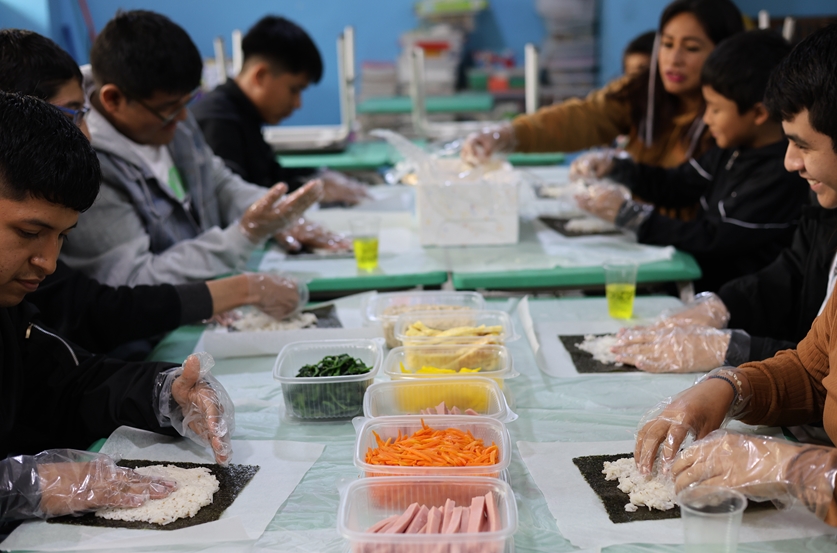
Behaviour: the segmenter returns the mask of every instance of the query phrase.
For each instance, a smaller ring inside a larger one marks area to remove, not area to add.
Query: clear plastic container
[[[437,408],[443,401],[448,411],[455,407],[463,414],[487,416],[507,423],[518,418],[509,410],[505,397],[495,381],[484,377],[454,377],[441,379],[404,380],[374,383],[367,389],[364,399],[364,417],[371,418],[386,416],[417,415],[427,414],[426,423],[431,424]],[[476,413],[465,413],[470,409]]]
[[[398,318],[402,313],[419,310],[460,310],[464,309],[481,310],[485,309],[485,301],[481,294],[474,292],[433,291],[410,291],[378,294],[370,295],[363,303],[361,310],[365,324],[381,324],[388,346],[392,348],[401,345],[400,341],[396,340],[394,333],[394,328]]]
[[[396,322],[394,331],[395,339],[402,342],[404,346],[448,344],[452,343],[463,344],[493,344],[502,345],[519,337],[516,332],[508,312],[484,310],[482,311],[418,311],[405,313],[399,316]],[[480,336],[472,334],[440,336],[425,336],[407,335],[408,328],[419,323],[431,329],[444,332],[459,328],[499,327],[499,333]]]
[[[303,341],[289,343],[281,350],[275,362],[273,374],[275,379],[281,383],[286,412],[289,416],[304,419],[348,418],[362,414],[363,397],[366,390],[372,383],[381,366],[383,354],[380,342],[376,340],[357,339],[353,340]],[[367,373],[357,375],[324,377],[295,377],[299,370],[305,365],[317,363],[327,356],[345,354],[358,359],[372,369]]]
[[[374,553],[382,551],[397,551],[401,553],[500,553],[513,551],[512,538],[518,526],[516,502],[510,485],[500,480],[476,477],[464,479],[453,477],[395,477],[384,479],[361,479],[350,483],[341,495],[337,524],[338,532],[351,543],[351,552],[356,553]],[[431,534],[406,533],[392,534],[366,532],[369,527],[391,516],[404,513],[412,503],[433,507],[443,506],[449,498],[458,506],[470,506],[473,497],[484,496],[490,493],[496,508],[496,530],[475,533]]]
[[[504,379],[516,376],[511,355],[505,346],[490,344],[448,344],[444,345],[430,345],[404,346],[392,349],[384,360],[384,372],[393,380],[462,377],[475,376],[492,378],[501,385]],[[444,370],[458,371],[455,373],[443,373],[439,372],[425,373],[421,372],[423,367],[432,367]],[[461,368],[480,369],[477,373],[461,373]]]
[[[435,415],[430,418],[418,416],[401,416],[379,417],[365,421],[358,432],[354,464],[364,472],[366,477],[395,476],[481,476],[500,478],[502,472],[509,467],[511,455],[511,443],[509,434],[504,424],[496,419],[482,416],[456,415]],[[425,467],[421,466],[395,466],[370,464],[365,461],[368,448],[377,448],[375,433],[383,440],[396,439],[399,434],[410,436],[422,428],[422,420],[433,429],[455,428],[464,432],[470,431],[474,438],[481,439],[486,447],[496,443],[499,451],[498,462],[490,466]]]

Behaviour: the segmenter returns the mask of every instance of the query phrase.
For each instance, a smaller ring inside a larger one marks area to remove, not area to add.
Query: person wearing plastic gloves
[[[143,358],[152,344],[144,340],[173,330],[179,326],[197,322],[244,305],[254,305],[266,313],[280,320],[294,312],[299,307],[300,287],[293,279],[282,275],[250,273],[211,281],[173,285],[167,284],[119,288],[103,285],[58,260],[55,272],[45,278],[35,291],[28,293],[27,300],[39,309],[43,320],[48,326],[89,351],[96,353],[109,352],[128,342],[136,342],[113,355],[122,358],[129,354]],[[85,119],[86,112],[81,73],[75,61],[53,41],[34,32],[15,29],[0,30],[0,90],[34,96],[55,105],[89,137]]]
[[[694,155],[700,155],[710,147],[711,139],[701,120],[704,104],[700,88],[701,68],[708,55],[723,40],[743,30],[742,15],[730,0],[675,0],[666,7],[661,16],[658,36],[649,70],[638,76],[623,76],[583,99],[571,99],[559,104],[543,107],[534,114],[517,116],[511,123],[489,128],[468,137],[462,149],[463,160],[475,164],[483,162],[496,152],[576,151],[598,146],[608,146],[620,135],[630,135],[625,152],[638,162],[664,167],[676,167]]]
[[[150,498],[167,496],[175,487],[171,482],[141,477],[130,471],[116,468],[110,458],[78,451],[124,424],[168,435],[183,435],[211,448],[217,463],[228,464],[232,455],[230,437],[234,429],[234,409],[229,396],[209,372],[213,360],[206,354],[191,355],[180,368],[172,363],[131,363],[90,354],[44,326],[36,308],[23,299],[55,268],[59,251],[77,222],[80,213],[94,203],[101,177],[97,156],[78,127],[58,109],[38,99],[0,92],[0,287],[0,474],[0,523],[21,519],[62,515],[110,505],[138,505]]]
[[[202,130],[207,142],[215,154],[222,158],[231,170],[249,182],[267,187],[278,181],[287,182],[292,190],[315,174],[311,169],[291,169],[280,166],[270,145],[265,142],[262,132],[263,125],[277,125],[302,106],[301,95],[310,84],[319,82],[323,72],[323,62],[318,48],[306,31],[285,17],[264,16],[243,37],[241,46],[243,55],[242,68],[238,75],[206,94],[190,108]],[[368,196],[365,185],[334,171],[319,171],[316,176],[324,181],[324,191],[321,202],[354,205]]]
[[[837,526],[837,504],[834,487],[837,480],[837,448],[800,444],[772,438],[718,430],[729,417],[753,425],[788,426],[820,421],[832,442],[837,441],[837,381],[830,370],[837,365],[837,296],[832,295],[824,310],[795,350],[786,350],[765,361],[717,369],[689,389],[662,402],[644,418],[637,437],[635,456],[640,471],[649,472],[658,455],[669,465],[678,490],[697,484],[733,487],[754,500],[770,499],[785,505],[799,501],[824,522]],[[787,169],[799,171],[816,193],[827,187],[837,191],[837,81],[837,25],[831,25],[805,38],[774,72],[765,99],[773,112],[782,114],[783,126],[790,141],[786,157]],[[681,445],[689,434],[698,440],[678,454]]]
[[[163,16],[145,10],[118,13],[101,31],[91,49],[92,72],[85,83],[92,107],[86,121],[102,167],[103,183],[95,203],[80,221],[72,242],[66,245],[61,258],[69,265],[108,285],[175,284],[213,278],[241,268],[264,242],[297,221],[322,195],[322,182],[313,180],[286,196],[287,185],[279,183],[268,190],[246,182],[228,170],[207,145],[200,130],[186,108],[197,93],[203,64],[199,52],[184,30]]]

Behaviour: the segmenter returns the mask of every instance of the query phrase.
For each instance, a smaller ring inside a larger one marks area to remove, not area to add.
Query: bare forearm
[[[213,310],[213,314],[219,314],[244,305],[255,303],[255,298],[250,296],[250,290],[248,284],[247,275],[239,275],[206,282],[212,298]]]

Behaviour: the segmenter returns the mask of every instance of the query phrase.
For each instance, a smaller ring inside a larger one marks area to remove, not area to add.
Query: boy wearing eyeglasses
[[[92,109],[86,121],[104,173],[102,187],[96,202],[80,221],[72,243],[65,246],[63,259],[70,265],[109,285],[170,283],[175,284],[213,278],[244,266],[253,251],[268,239],[292,225],[322,195],[322,182],[313,180],[286,197],[287,185],[280,183],[267,190],[246,182],[228,170],[210,149],[186,107],[195,98],[203,67],[199,52],[184,30],[167,18],[154,12],[138,11],[119,12],[102,30],[91,49],[92,79],[89,96]]]

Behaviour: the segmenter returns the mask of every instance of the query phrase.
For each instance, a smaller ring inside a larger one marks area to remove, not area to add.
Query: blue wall
[[[148,9],[164,13],[186,29],[205,57],[212,55],[212,39],[220,34],[228,39],[231,29],[238,28],[245,30],[266,13],[281,14],[299,23],[311,34],[324,56],[326,68],[323,80],[303,94],[303,108],[288,120],[288,124],[330,124],[339,121],[337,92],[335,38],[346,24],[356,26],[356,60],[395,60],[400,50],[398,38],[401,33],[416,26],[412,0],[212,0],[88,0],[96,29],[100,30],[118,9]],[[49,35],[82,62],[86,62],[89,43],[76,0],[0,0],[0,27],[24,27]],[[589,0],[599,2],[600,32],[599,62],[601,83],[621,73],[621,53],[626,44],[638,34],[654,28],[662,10],[669,0]],[[469,42],[472,48],[511,49],[521,61],[525,42],[541,43],[545,34],[544,26],[535,10],[535,0],[489,0],[490,10],[478,17],[478,31]],[[837,13],[837,0],[735,0],[743,12],[754,15],[760,9],[767,9],[774,15],[820,15]]]

